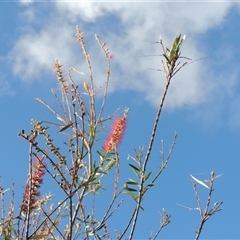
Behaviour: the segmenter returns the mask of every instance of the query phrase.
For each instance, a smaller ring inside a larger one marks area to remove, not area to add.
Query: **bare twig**
[[[167,214],[165,209],[163,209],[163,213],[161,218],[160,221],[160,226],[154,237],[152,238],[153,240],[157,239],[158,236],[163,228],[169,224],[170,222],[171,215],[169,215]]]
[[[194,190],[198,205],[198,209],[200,214],[201,220],[200,224],[197,231],[195,238],[195,240],[198,240],[202,231],[204,225],[207,220],[218,211],[223,210],[220,208],[223,203],[222,201],[215,203],[213,207],[209,210],[210,205],[212,196],[214,180],[215,180],[215,174],[212,170],[211,175],[209,181],[209,192],[206,204],[204,211],[202,209],[200,203],[200,198],[198,192],[196,188],[196,184],[194,184]]]
[[[104,44],[100,41],[99,36],[95,35],[95,37],[100,46],[104,52],[106,57],[108,66],[107,67],[106,73],[107,77],[105,85],[104,93],[102,102],[102,106],[101,106],[98,118],[96,122],[96,126],[98,124],[102,116],[103,111],[106,101],[107,94],[109,81],[110,79],[110,60],[108,50],[107,52],[105,47],[104,49],[105,44]]]

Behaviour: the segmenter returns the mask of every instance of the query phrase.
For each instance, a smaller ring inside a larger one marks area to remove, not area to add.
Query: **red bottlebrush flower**
[[[37,163],[32,163],[32,170],[31,168],[32,174],[30,175],[29,173],[29,178],[28,182],[26,186],[25,192],[23,196],[23,202],[21,207],[22,211],[27,211],[29,204],[31,210],[34,208],[35,204],[37,201],[37,197],[39,197],[41,195],[38,189],[39,189],[42,183],[43,183],[43,179],[42,178],[45,173],[45,171],[46,165],[42,163],[42,160],[44,159],[36,158],[35,157],[35,162]]]
[[[103,149],[106,151],[112,151],[116,148],[114,147],[118,147],[121,142],[126,127],[127,119],[126,113],[122,118],[118,117],[115,121],[112,127],[112,129],[105,142],[103,146]]]

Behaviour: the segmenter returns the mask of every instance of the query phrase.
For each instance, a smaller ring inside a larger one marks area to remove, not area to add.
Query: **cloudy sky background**
[[[84,33],[85,41],[90,53],[94,71],[94,80],[97,87],[104,86],[106,62],[93,34],[98,34],[102,41],[106,41],[111,54],[113,54],[109,100],[105,113],[105,117],[120,107],[120,113],[126,107],[130,107],[129,121],[126,135],[120,149],[122,158],[126,159],[128,153],[134,153],[130,145],[139,146],[148,142],[156,112],[165,84],[165,78],[161,72],[152,70],[161,68],[161,57],[148,55],[161,55],[161,48],[159,44],[152,44],[161,37],[166,45],[170,46],[174,38],[180,33],[187,35],[181,54],[194,60],[202,59],[187,66],[178,73],[171,84],[161,122],[153,155],[153,161],[159,157],[160,139],[166,140],[166,149],[170,146],[174,130],[180,135],[169,166],[153,192],[145,201],[145,212],[137,237],[147,238],[150,232],[158,227],[159,212],[164,206],[172,216],[172,224],[160,235],[164,238],[193,238],[199,220],[198,211],[191,212],[176,205],[178,203],[192,207],[197,207],[189,174],[192,174],[200,179],[206,179],[212,170],[224,175],[217,181],[214,201],[224,200],[223,211],[212,218],[207,224],[202,236],[206,238],[239,238],[238,223],[240,219],[238,203],[240,199],[238,188],[240,182],[239,173],[240,102],[239,75],[240,4],[231,2],[161,2],[134,2],[128,3],[120,2],[73,2],[69,1],[45,3],[31,1],[7,2],[0,2],[0,74],[0,107],[2,114],[0,142],[2,147],[0,161],[2,181],[7,189],[14,179],[20,195],[27,173],[28,145],[16,135],[22,129],[30,129],[30,118],[45,119],[52,117],[46,109],[34,100],[34,97],[40,97],[55,105],[50,89],[58,87],[52,65],[57,57],[63,63],[66,74],[69,67],[75,67],[86,74],[75,76],[75,80],[80,84],[87,79],[87,70],[80,47],[76,40],[76,24]],[[145,223],[144,218],[148,218],[149,224]],[[206,189],[202,189],[205,198]],[[151,214],[147,217],[148,210]]]

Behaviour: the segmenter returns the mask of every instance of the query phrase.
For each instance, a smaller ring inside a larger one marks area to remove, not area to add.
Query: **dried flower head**
[[[57,78],[61,86],[61,90],[65,93],[64,94],[68,95],[69,93],[69,87],[67,81],[64,79],[63,74],[62,68],[63,66],[58,60],[57,58],[54,65],[54,69],[57,73]]]

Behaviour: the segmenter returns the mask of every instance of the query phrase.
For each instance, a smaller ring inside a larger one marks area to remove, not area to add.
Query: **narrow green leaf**
[[[144,176],[144,181],[148,180],[148,179],[150,176],[152,172],[149,172],[148,174]]]
[[[181,40],[179,44],[179,51],[180,49],[182,46],[182,45],[186,38],[186,35],[184,35]]]
[[[136,169],[135,170],[140,172],[140,169],[135,166],[131,164],[129,164],[132,169]]]
[[[94,166],[93,173],[94,175],[98,172],[99,168],[99,167]]]
[[[145,187],[144,188],[144,192],[153,186],[154,186],[154,184],[150,184]]]
[[[133,179],[129,178],[128,178],[130,182],[132,182],[138,184],[140,184],[138,182]]]
[[[130,192],[125,192],[125,191],[122,193],[129,195],[136,201],[136,199],[140,198],[139,197],[137,194]]]
[[[140,170],[136,167],[130,164],[129,164],[134,174],[139,178],[140,178],[140,173],[139,175]]]
[[[171,64],[170,58],[165,54],[163,54],[163,55],[168,63]]]
[[[147,187],[151,187],[155,185],[154,184],[148,184]]]
[[[140,208],[143,212],[144,210],[144,209],[141,205]]]
[[[72,123],[68,124],[61,128],[59,132],[61,132],[67,129],[73,125],[75,123]]]
[[[139,183],[130,181],[129,181],[125,183],[128,184],[135,185],[139,186]]]
[[[99,154],[102,158],[104,155],[102,155],[102,152],[101,154],[97,149],[98,156]]]
[[[179,36],[175,38],[175,39],[169,52],[169,60],[171,61],[179,57],[179,53],[182,46],[183,42],[184,41],[186,37],[185,34],[181,39],[181,34],[179,34]]]
[[[139,178],[139,172],[134,169],[132,169],[135,175]]]
[[[135,195],[133,198],[137,203],[138,198],[139,200],[139,195]]]
[[[136,192],[138,191],[132,188],[127,188],[129,187],[125,188],[125,190],[132,192]]]

